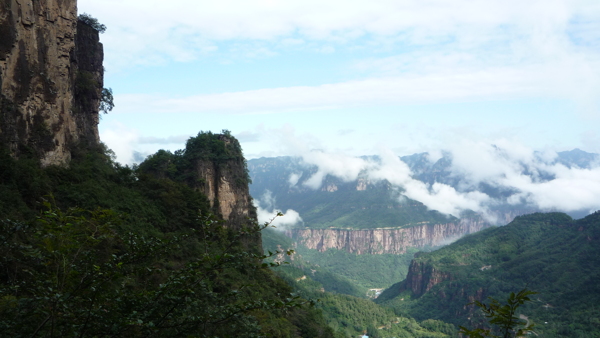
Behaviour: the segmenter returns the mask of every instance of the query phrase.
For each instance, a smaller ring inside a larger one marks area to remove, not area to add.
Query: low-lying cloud
[[[255,206],[257,209],[257,216],[259,224],[265,224],[267,223],[279,230],[284,230],[295,225],[303,223],[302,219],[297,211],[290,209],[284,212],[281,210],[275,207],[276,200],[272,195],[271,191],[266,190],[259,200],[254,200]],[[281,212],[284,216],[278,216],[276,215]]]
[[[388,149],[380,149],[377,158],[360,158],[327,152],[322,150],[296,151],[307,167],[316,166],[318,170],[309,178],[299,184],[297,174],[291,181],[312,189],[320,189],[327,174],[348,183],[362,177],[372,182],[387,181],[400,192],[402,196],[421,202],[430,209],[458,217],[466,210],[478,212],[492,222],[496,222],[494,208],[500,206],[515,206],[544,211],[561,211],[565,212],[590,211],[600,209],[600,163],[592,163],[590,168],[569,167],[557,160],[557,153],[550,150],[539,152],[516,143],[505,140],[498,140],[497,144],[467,141],[448,145],[447,153],[452,159],[452,165],[448,169],[448,177],[458,179],[459,183],[451,185],[447,183],[436,181],[430,184],[418,180],[407,164]],[[489,195],[481,191],[481,183],[506,193],[502,197]]]

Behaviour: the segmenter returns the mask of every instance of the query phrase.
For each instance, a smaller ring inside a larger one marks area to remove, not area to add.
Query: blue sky
[[[381,0],[359,1],[273,0],[251,1],[148,0],[79,0],[79,13],[88,12],[109,28],[101,37],[105,50],[106,86],[114,89],[116,108],[101,119],[100,130],[102,140],[116,152],[119,162],[132,163],[134,150],[147,155],[159,149],[181,149],[186,139],[202,130],[218,131],[228,129],[241,140],[247,158],[297,154],[299,149],[318,149],[350,155],[373,154],[383,147],[399,155],[454,148],[473,141],[489,143],[508,142],[533,149],[557,151],[577,148],[600,153],[600,16],[600,3],[596,0],[519,0],[453,1]]]

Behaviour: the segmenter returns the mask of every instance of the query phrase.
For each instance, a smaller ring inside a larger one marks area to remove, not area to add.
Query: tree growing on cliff
[[[97,19],[86,13],[85,13],[78,15],[78,20],[90,26],[100,33],[104,33],[106,31],[107,27],[99,22]]]
[[[114,102],[113,93],[111,88],[103,88],[101,92],[99,111],[104,113],[106,114],[114,108]]]

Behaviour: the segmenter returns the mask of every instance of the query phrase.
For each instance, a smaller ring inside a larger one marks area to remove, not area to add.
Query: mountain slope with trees
[[[227,223],[217,214],[219,202],[206,196],[199,187],[206,182],[196,179],[198,163],[212,162],[216,169],[229,174],[245,173],[239,142],[228,135],[201,133],[188,141],[186,149],[173,153],[160,151],[133,169],[116,163],[107,149],[79,146],[68,166],[41,166],[38,158],[22,156],[17,161],[2,149],[0,156],[0,331],[9,336],[54,336],[73,337],[150,335],[160,337],[186,336],[211,337],[217,336],[335,337],[334,333],[317,309],[311,307],[309,302],[291,294],[293,289],[270,271],[269,264],[263,264],[258,225],[250,217],[241,223]],[[247,176],[222,176],[234,185],[247,189]],[[236,162],[240,170],[229,170]]]
[[[470,327],[484,327],[487,320],[470,303],[476,300],[483,301],[488,297],[504,300],[508,293],[517,291],[526,287],[537,292],[531,303],[525,305],[520,314],[536,323],[535,331],[542,337],[600,337],[600,318],[597,305],[600,301],[600,289],[597,282],[600,278],[600,211],[581,219],[575,220],[563,213],[534,214],[518,217],[506,226],[487,229],[433,252],[420,254],[413,260],[406,279],[389,288],[377,299],[379,303],[394,307],[398,312],[408,314],[418,319],[432,318]]]

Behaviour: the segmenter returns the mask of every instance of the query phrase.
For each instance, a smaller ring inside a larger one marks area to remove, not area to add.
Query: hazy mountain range
[[[377,227],[400,227],[423,222],[447,222],[462,217],[480,216],[492,224],[506,224],[517,215],[538,211],[564,211],[577,219],[600,207],[596,196],[600,193],[599,168],[600,156],[577,149],[556,153],[528,152],[524,154],[493,145],[473,150],[478,156],[445,152],[440,153],[437,158],[426,152],[403,157],[387,156],[339,157],[317,152],[317,156],[263,158],[248,160],[248,168],[252,178],[251,193],[259,207],[259,213],[265,220],[275,209],[285,211],[287,215],[279,224],[301,224],[308,227],[372,228]]]

